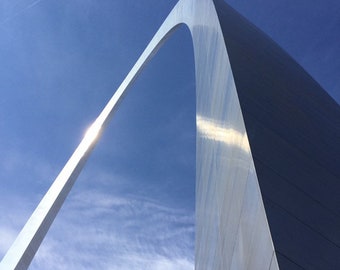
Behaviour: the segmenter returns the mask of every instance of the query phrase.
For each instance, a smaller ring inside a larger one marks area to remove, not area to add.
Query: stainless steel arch
[[[0,269],[27,269],[38,248],[96,143],[101,132],[107,124],[127,90],[144,66],[171,33],[179,24],[185,24],[189,27],[193,40],[195,59],[196,81],[196,122],[197,126],[196,187],[196,224],[195,269],[278,269],[276,258],[268,225],[246,132],[233,77],[224,41],[214,6],[212,0],[180,0],[164,22],[127,76],[91,127],[34,212],[1,262]]]

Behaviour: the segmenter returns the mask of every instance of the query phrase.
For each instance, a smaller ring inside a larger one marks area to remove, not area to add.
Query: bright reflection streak
[[[89,143],[91,143],[95,141],[97,139],[100,132],[101,128],[98,124],[94,123],[88,128],[86,132],[83,140]]]
[[[78,147],[75,152],[76,155],[80,157],[77,158],[80,158],[84,155],[86,151],[88,151],[91,145],[95,146],[94,145],[95,141],[99,138],[99,136],[101,129],[101,125],[97,123],[99,121],[95,121],[87,130],[85,134],[83,139]]]
[[[229,146],[234,146],[239,148],[245,152],[250,153],[250,149],[248,140],[246,132],[242,133],[232,128],[224,127],[222,123],[219,123],[215,120],[204,117],[197,115],[196,120],[198,132],[200,133],[202,137],[208,139],[221,142]]]

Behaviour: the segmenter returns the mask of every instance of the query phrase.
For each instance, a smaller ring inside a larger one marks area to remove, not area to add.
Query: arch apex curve
[[[27,269],[42,241],[98,140],[130,86],[143,68],[171,34],[176,30],[179,25],[184,24],[189,28],[192,38],[194,51],[196,82],[196,226],[195,253],[195,269],[201,270],[210,269],[278,269],[277,262],[256,173],[230,63],[218,17],[212,0],[180,0],[165,20],[133,67],[95,121],[51,186],[0,263],[0,270],[19,269]]]

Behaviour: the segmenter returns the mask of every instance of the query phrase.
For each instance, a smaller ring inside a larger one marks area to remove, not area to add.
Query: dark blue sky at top
[[[194,240],[195,117],[194,67],[192,48],[189,31],[182,26],[164,45],[135,82],[98,144],[32,264],[32,269],[175,269],[192,269]],[[0,212],[0,257],[9,245],[81,139],[87,128],[107,102],[177,1],[154,0],[144,1],[95,1],[91,0],[57,1],[8,0],[0,2]],[[339,103],[340,99],[340,48],[339,44],[340,8],[338,1],[312,1],[227,0],[231,5],[263,30],[293,56]]]

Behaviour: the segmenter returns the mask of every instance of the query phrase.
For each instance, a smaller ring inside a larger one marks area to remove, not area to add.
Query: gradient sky
[[[106,130],[51,228],[29,269],[193,269],[194,257],[195,119],[194,65],[191,40],[187,28],[181,27],[168,41],[139,76]],[[128,0],[111,1],[107,0],[41,0],[1,0],[0,5],[0,244],[0,257],[2,257],[29,216],[80,141],[87,128],[96,117],[119,85],[165,18],[177,1],[153,0],[144,1]],[[231,5],[263,30],[290,54],[340,103],[340,2],[336,0],[302,0],[227,0]]]

